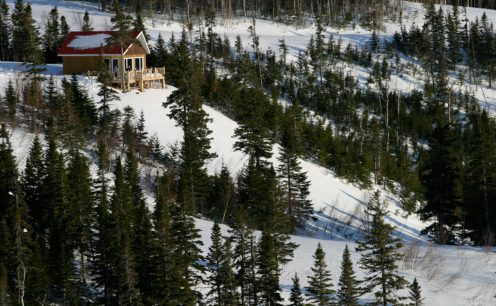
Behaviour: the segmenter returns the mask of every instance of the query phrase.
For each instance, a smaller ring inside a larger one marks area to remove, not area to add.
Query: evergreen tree
[[[207,294],[207,298],[210,303],[216,305],[223,305],[223,293],[224,281],[221,269],[225,257],[223,246],[224,240],[221,234],[220,226],[215,222],[212,228],[211,239],[211,244],[207,255],[205,259],[206,261],[206,270],[210,273],[206,281],[209,286],[210,290]]]
[[[494,119],[490,118],[487,112],[483,111],[472,116],[472,127],[466,129],[465,136],[467,139],[467,152],[465,160],[465,172],[463,184],[464,198],[464,209],[466,213],[464,217],[465,225],[469,231],[469,235],[477,244],[484,245],[493,245],[496,240],[496,147],[495,141],[496,137],[495,129],[496,125]]]
[[[60,33],[59,16],[57,7],[53,7],[46,19],[45,25],[45,29],[43,39],[43,50],[46,63],[53,63],[58,61],[57,58],[58,49],[60,41]]]
[[[41,58],[40,41],[38,30],[36,23],[32,16],[32,12],[30,4],[25,4],[23,0],[16,0],[14,10],[12,16],[12,48],[14,56],[13,55],[14,60],[38,64]]]
[[[276,236],[268,231],[262,231],[262,235],[259,242],[258,249],[257,263],[258,271],[258,280],[257,289],[260,293],[260,303],[267,305],[280,305],[283,300],[280,294],[279,279],[281,271],[281,259],[278,249],[278,244]]]
[[[7,111],[9,122],[14,123],[16,118],[18,99],[11,79],[9,81],[5,90],[5,95],[4,100],[7,107]]]
[[[173,278],[171,291],[172,295],[170,301],[171,305],[194,305],[203,299],[201,293],[195,290],[197,285],[202,281],[203,266],[198,262],[203,259],[200,248],[202,244],[200,239],[199,230],[195,228],[194,220],[191,216],[187,215],[184,207],[175,204],[171,209],[171,226],[172,244],[174,245],[173,252],[174,263],[172,272]]]
[[[60,30],[59,43],[59,47],[65,41],[70,31],[70,27],[66,20],[65,16],[61,16],[60,19]]]
[[[112,303],[116,288],[114,276],[115,275],[113,267],[115,256],[114,244],[117,238],[115,230],[115,223],[110,213],[109,192],[108,181],[106,176],[109,165],[108,152],[104,144],[100,142],[98,145],[98,167],[97,178],[94,183],[95,190],[94,195],[95,201],[93,221],[94,223],[93,227],[94,229],[91,246],[91,260],[89,268],[95,281],[102,289],[103,296],[101,303],[108,305]]]
[[[263,159],[269,159],[272,155],[272,142],[270,132],[274,118],[273,108],[263,92],[254,88],[250,88],[242,91],[240,97],[236,119],[240,125],[236,128],[235,133],[237,140],[234,145],[234,149],[242,152],[254,158],[255,164],[258,168],[263,162]]]
[[[378,52],[379,47],[380,43],[380,39],[375,30],[372,33],[370,41],[370,47],[371,51],[375,53]]]
[[[403,257],[399,251],[402,246],[401,240],[392,236],[394,228],[384,221],[387,214],[386,203],[380,201],[380,194],[377,190],[373,195],[369,202],[366,210],[368,226],[366,230],[364,240],[357,242],[357,251],[362,253],[360,261],[360,267],[366,271],[366,277],[364,278],[365,290],[374,293],[376,304],[386,306],[392,304],[398,304],[403,298],[397,296],[397,292],[405,287],[406,280],[398,274],[398,261]]]
[[[136,270],[135,256],[133,252],[133,234],[134,214],[132,195],[130,186],[127,183],[124,176],[124,171],[120,159],[118,159],[116,164],[115,171],[114,192],[111,199],[111,210],[114,227],[116,235],[115,240],[112,244],[114,249],[114,258],[112,261],[112,269],[115,271],[113,276],[116,280],[116,290],[118,303],[128,305],[142,305],[142,299],[141,294],[137,286],[138,278]]]
[[[152,47],[152,52],[151,56],[152,64],[157,67],[164,67],[166,64],[166,60],[168,56],[168,51],[164,40],[160,32],[157,39],[157,40],[153,48]]]
[[[256,264],[257,256],[256,239],[252,230],[246,225],[244,213],[238,211],[238,215],[230,231],[231,236],[230,237],[235,245],[234,250],[234,265],[236,269],[235,278],[240,290],[240,305],[258,305],[259,298],[258,293],[258,284],[256,280]]]
[[[53,115],[57,116],[59,111],[60,106],[59,99],[60,98],[54,77],[51,75],[45,87],[43,96],[45,105],[46,105]]]
[[[92,31],[94,30],[92,26],[92,22],[89,15],[88,11],[86,10],[83,17],[83,23],[81,26],[81,31]]]
[[[11,56],[11,45],[10,41],[11,37],[11,25],[10,21],[9,8],[5,0],[1,0],[0,3],[0,60],[5,61],[9,60]]]
[[[220,305],[238,305],[239,297],[236,279],[235,280],[234,263],[234,256],[232,248],[232,239],[229,237],[225,237],[224,240],[223,251],[224,257],[220,267],[220,271],[221,277],[220,277],[223,281],[223,285],[221,288]]]
[[[336,292],[332,288],[333,286],[331,277],[331,273],[327,269],[327,264],[325,260],[325,253],[322,248],[321,244],[319,243],[313,257],[314,259],[314,264],[311,270],[312,274],[309,276],[308,281],[307,294],[310,300],[316,305],[323,306],[328,305],[333,299],[332,295]]]
[[[274,232],[280,231],[284,232],[288,232],[288,223],[281,204],[277,182],[273,169],[266,166],[256,166],[254,158],[252,156],[238,178],[238,199],[239,205],[242,205],[248,214],[248,221],[251,227],[261,229],[265,228]]]
[[[48,208],[43,205],[42,197],[43,193],[43,184],[46,174],[45,166],[43,160],[43,150],[38,136],[36,136],[30,149],[26,162],[25,168],[21,180],[22,189],[24,193],[24,197],[31,215],[32,219],[31,223],[33,232],[33,236],[37,241],[44,239],[48,225]]]
[[[175,275],[174,270],[175,265],[173,253],[174,247],[171,226],[172,226],[171,207],[173,204],[173,196],[170,191],[172,182],[171,173],[166,173],[157,179],[157,184],[155,194],[155,210],[153,213],[154,237],[157,257],[155,258],[156,276],[155,287],[153,295],[159,305],[168,305],[173,306],[175,292],[172,291],[174,287],[173,283]]]
[[[232,218],[232,213],[234,210],[236,194],[234,183],[226,166],[223,165],[220,172],[212,177],[210,185],[211,189],[208,200],[208,205],[204,214],[218,220],[222,223]]]
[[[97,109],[98,115],[99,129],[100,127],[99,133],[105,137],[108,137],[110,133],[109,129],[111,122],[111,118],[110,103],[121,100],[117,94],[117,91],[112,88],[111,85],[112,76],[107,66],[104,61],[102,55],[99,58],[99,72],[97,80],[99,83],[99,90],[97,94],[100,98],[99,105]]]
[[[338,285],[339,287],[337,292],[338,302],[339,305],[348,306],[358,306],[358,298],[360,295],[360,291],[358,287],[358,281],[356,280],[355,273],[353,269],[353,264],[350,257],[350,253],[347,244],[343,253],[341,265],[341,273]]]
[[[462,161],[460,140],[454,125],[446,125],[444,126],[436,127],[430,140],[430,149],[427,153],[420,171],[420,178],[425,190],[424,195],[426,202],[424,206],[419,210],[420,215],[423,220],[433,220],[433,223],[423,230],[424,233],[432,234],[437,242],[442,243],[449,243],[453,241],[453,229],[460,216],[455,212],[462,207]]]
[[[298,276],[295,272],[295,274],[293,278],[292,277],[293,285],[291,289],[290,298],[291,306],[304,306],[304,299],[301,290]]]
[[[420,306],[424,303],[422,303],[421,290],[420,286],[418,283],[416,277],[410,286],[409,285],[409,289],[410,297],[409,295],[410,303],[407,305],[414,306]]]
[[[12,282],[13,270],[13,265],[15,264],[14,243],[13,230],[12,223],[14,222],[12,213],[16,208],[17,193],[16,192],[17,180],[16,176],[17,170],[7,132],[3,124],[0,129],[0,207],[0,301],[6,305],[12,305],[14,293],[13,280]]]
[[[71,159],[68,168],[68,198],[73,207],[72,214],[72,224],[71,228],[72,232],[73,240],[79,256],[79,281],[82,287],[86,286],[88,274],[87,265],[90,250],[91,230],[91,217],[93,205],[92,184],[91,176],[89,166],[85,157],[78,152],[71,152]]]
[[[168,116],[176,121],[176,125],[181,127],[184,134],[180,154],[180,174],[178,196],[178,202],[185,207],[187,213],[193,213],[205,204],[205,189],[207,181],[207,176],[205,166],[206,161],[214,157],[215,153],[210,153],[210,136],[211,132],[206,125],[210,120],[207,114],[202,108],[202,101],[198,76],[196,71],[188,70],[194,74],[182,79],[182,85],[169,96],[163,106],[170,109]],[[193,69],[190,65],[188,69]]]
[[[51,290],[55,297],[66,303],[73,301],[76,295],[75,278],[74,253],[74,244],[71,235],[74,232],[72,226],[72,215],[73,207],[68,198],[68,179],[63,157],[58,151],[57,144],[54,136],[50,134],[48,142],[48,148],[45,155],[44,166],[46,170],[46,174],[42,183],[41,203],[45,210],[46,214],[45,216],[48,227],[48,252],[47,250],[48,273],[50,277]]]
[[[311,201],[308,199],[310,182],[308,180],[305,172],[303,172],[298,159],[298,153],[296,133],[294,126],[296,120],[293,118],[288,118],[282,137],[280,154],[278,158],[279,164],[277,169],[279,182],[283,193],[283,200],[286,206],[286,213],[290,218],[290,227],[293,233],[296,228],[302,228],[313,212]]]
[[[138,162],[134,153],[134,149],[131,145],[127,150],[126,157],[125,171],[124,169],[126,183],[130,188],[132,204],[130,213],[135,218],[130,220],[132,229],[132,243],[133,253],[135,257],[135,261],[137,274],[137,287],[143,295],[143,302],[149,303],[148,298],[152,296],[153,290],[152,286],[154,269],[151,254],[153,254],[151,215],[144,199],[140,184],[140,178],[138,170]]]
[[[76,75],[72,75],[70,82],[70,95],[72,106],[77,116],[78,120],[78,124],[80,124],[80,129],[82,129],[83,135],[85,135],[90,132],[92,128],[97,122],[96,109],[95,105],[93,101],[89,96],[87,91],[82,87],[78,80]]]
[[[132,24],[133,28],[133,31],[143,32],[144,35],[147,41],[150,40],[150,36],[149,35],[146,31],[146,26],[145,28],[142,15],[142,11],[141,2],[138,2],[136,8],[136,17],[134,20]]]
[[[447,53],[448,51],[448,57],[450,61],[451,67],[454,68],[457,63],[462,59],[461,48],[460,33],[460,26],[458,6],[453,6],[453,11],[447,15],[446,20],[447,36],[448,48]]]

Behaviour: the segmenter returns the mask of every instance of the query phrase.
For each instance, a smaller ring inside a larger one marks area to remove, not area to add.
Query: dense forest
[[[282,305],[279,281],[282,266],[290,261],[296,246],[289,238],[314,216],[307,177],[298,160],[302,157],[334,171],[339,176],[365,189],[377,184],[399,195],[404,210],[432,223],[424,232],[437,243],[494,245],[496,229],[496,121],[469,93],[453,90],[451,74],[477,85],[492,86],[496,61],[496,37],[492,26],[484,15],[473,23],[461,18],[463,5],[448,13],[426,4],[425,25],[401,29],[390,42],[377,36],[384,14],[395,14],[395,1],[371,1],[367,6],[361,1],[173,1],[107,4],[113,28],[124,36],[132,30],[145,30],[143,20],[148,12],[185,13],[187,18],[202,18],[202,31],[196,36],[192,35],[194,24],[187,21],[181,35],[166,41],[159,36],[152,49],[148,64],[167,67],[167,81],[177,88],[163,104],[184,134],[183,141],[171,150],[165,150],[154,136],[147,135],[145,117],[126,107],[122,113],[109,106],[119,99],[118,92],[110,86],[110,74],[100,61],[98,100],[93,100],[75,76],[69,79],[44,78],[44,63],[60,62],[56,51],[70,30],[64,17],[53,7],[42,29],[37,28],[29,3],[17,0],[13,12],[0,0],[0,60],[24,61],[27,69],[20,82],[11,81],[0,97],[0,213],[0,305],[8,305],[214,305]],[[405,303],[419,306],[422,300],[417,280],[407,280],[398,274],[401,242],[393,236],[393,228],[386,220],[386,205],[376,191],[366,207],[364,238],[356,243],[361,261],[352,263],[348,248],[344,251],[340,278],[328,272],[322,247],[316,249],[307,288],[300,288],[298,275],[294,276],[290,305],[330,305],[357,305],[364,294],[373,293],[377,305]],[[288,49],[283,38],[277,51],[261,50],[255,18],[249,30],[251,50],[243,50],[240,36],[233,43],[214,32],[214,26],[224,16],[243,15],[286,20],[315,15],[316,32],[294,63],[287,60]],[[211,159],[209,117],[202,107],[205,102],[237,121],[235,150],[245,153],[250,159],[240,174],[235,177],[226,166],[216,175],[208,175],[205,164]],[[374,31],[366,48],[361,49],[324,34],[326,26],[339,22],[342,27],[358,21]],[[391,75],[410,71],[398,58],[405,54],[419,61],[426,77],[424,87],[407,93],[392,88]],[[40,135],[33,143],[24,169],[18,169],[9,138],[9,130],[20,126]],[[200,252],[202,242],[193,217],[215,220],[208,255]],[[365,88],[341,64],[367,68],[370,74]],[[278,167],[270,163],[274,143],[281,145]],[[91,30],[91,17],[86,13],[81,29]],[[355,277],[355,264],[368,275],[363,280]],[[154,196],[153,210],[145,200],[145,194]],[[154,171],[139,173],[140,164],[150,166]],[[222,234],[219,224],[229,225],[228,235]],[[471,5],[493,5],[483,1]]]
[[[164,0],[160,1],[152,0],[124,0],[122,4],[131,11],[138,7],[144,11],[147,16],[155,16],[159,13],[165,15],[170,19],[179,18],[185,18],[190,24],[197,16],[205,16],[213,12],[224,20],[242,16],[246,17],[267,18],[279,21],[300,24],[305,23],[305,18],[318,16],[329,25],[344,27],[357,22],[379,29],[386,17],[401,21],[404,5],[403,0]],[[496,9],[496,0],[414,0],[414,2],[427,4],[431,3],[449,5],[459,5],[465,7],[472,7]],[[112,1],[108,0],[90,0],[90,2],[97,2],[100,8],[105,9],[111,5]]]

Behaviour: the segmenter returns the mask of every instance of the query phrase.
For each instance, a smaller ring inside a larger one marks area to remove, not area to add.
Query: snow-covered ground
[[[418,234],[423,224],[413,216],[407,219],[395,215],[394,210],[399,209],[395,204],[395,199],[388,195],[391,201],[391,213],[387,220],[397,226],[398,232],[407,242],[405,250],[407,260],[401,264],[401,274],[411,281],[416,276],[423,289],[426,305],[494,305],[496,289],[496,255],[493,250],[485,250],[481,248],[432,246],[424,242]],[[336,282],[338,278],[342,251],[347,243],[350,247],[354,262],[358,262],[359,256],[354,250],[355,243],[342,237],[342,232],[332,234],[323,224],[334,222],[324,220],[314,232],[316,238],[306,236],[292,236],[293,241],[299,244],[293,259],[283,270],[281,278],[281,286],[284,296],[288,297],[291,284],[291,277],[297,272],[304,287],[313,261],[312,256],[318,242],[322,243],[327,255],[327,261]],[[346,183],[335,177],[330,171],[308,162],[303,161],[303,166],[311,181],[311,196],[316,210],[327,208],[329,212],[333,210],[345,216],[356,213],[355,206],[361,206],[368,192]],[[152,89],[144,93],[132,92],[120,95],[122,100],[114,106],[121,108],[129,104],[138,114],[142,109],[145,115],[147,128],[150,134],[157,134],[162,144],[167,145],[181,140],[182,132],[166,115],[168,111],[160,105],[174,89],[170,87],[164,90]],[[211,173],[217,171],[223,161],[234,172],[239,171],[246,159],[241,153],[232,151],[232,133],[237,124],[210,107],[204,106],[212,120],[209,126],[213,132],[212,149],[220,155],[209,163],[208,168]],[[27,152],[35,136],[18,128],[12,134],[12,141],[15,153],[21,166],[25,161]],[[210,242],[209,238],[212,222],[198,219],[196,223],[201,232],[205,252]],[[82,83],[94,94],[97,88],[94,80],[83,78]],[[359,277],[363,276],[363,272],[356,268]],[[366,295],[363,301],[372,298]]]
[[[405,251],[410,259],[401,269],[404,276],[411,280],[416,276],[423,288],[426,305],[496,305],[496,255],[494,251],[477,248],[430,246],[419,233],[425,225],[415,215],[404,219],[396,198],[383,190],[383,197],[390,202],[388,221],[397,227],[397,234],[407,242]],[[312,260],[312,255],[318,242],[322,243],[336,283],[338,277],[341,255],[345,245],[349,244],[355,263],[359,257],[354,251],[353,239],[360,230],[360,214],[371,190],[363,190],[336,177],[331,171],[307,161],[301,162],[311,182],[310,194],[318,219],[302,236],[294,236],[293,240],[300,245],[292,262],[285,267],[281,279],[281,285],[287,297],[291,284],[290,279],[296,271],[305,286]],[[150,135],[156,134],[165,147],[181,141],[182,130],[175,126],[175,122],[167,117],[167,111],[162,105],[174,88],[170,86],[165,89],[150,89],[143,93],[135,91],[119,95],[122,99],[113,106],[121,109],[128,105],[132,107],[137,115],[143,110],[146,120],[146,127]],[[203,106],[212,120],[208,127],[212,130],[212,150],[219,156],[208,163],[208,171],[214,174],[224,162],[235,176],[240,171],[247,160],[243,153],[233,151],[235,122],[211,107]],[[293,58],[305,47],[315,30],[313,26],[300,29],[263,20],[257,20],[257,33],[260,37],[262,48],[276,50],[280,39],[284,38]],[[78,30],[84,11],[88,8],[96,30],[109,29],[109,15],[98,11],[93,6],[81,3],[50,0],[33,0],[32,4],[34,16],[41,25],[49,10],[56,4],[60,13],[66,16],[73,30]],[[251,21],[243,19],[217,26],[216,31],[234,41],[236,35],[240,35],[247,49],[249,45],[248,31]],[[23,167],[27,152],[34,136],[18,128],[12,132],[12,141],[19,164]],[[343,41],[362,45],[366,44],[370,36],[369,31],[357,27],[345,30],[328,29],[326,34],[341,37]],[[168,23],[159,19],[147,22],[153,40],[161,33],[167,40],[174,32],[177,37],[183,28],[179,22]],[[0,62],[0,93],[11,78],[14,82],[23,82],[19,72],[25,68],[17,63]],[[407,2],[407,13],[404,22],[408,29],[410,24],[422,22],[422,6]],[[398,79],[397,88],[404,91],[420,85],[422,81],[406,75]],[[197,225],[202,231],[205,250],[209,243],[211,222],[197,219]],[[94,79],[81,77],[81,81],[96,101],[97,84]],[[399,28],[398,24],[389,23],[381,37],[388,39]],[[61,78],[61,65],[49,65],[45,73]],[[485,89],[484,93],[490,104],[496,105],[496,91]],[[356,67],[347,67],[352,74],[366,79],[367,71]],[[482,14],[482,10],[468,9],[470,20]],[[496,11],[487,11],[489,20],[496,19]],[[278,148],[274,146],[274,163]],[[9,5],[13,6],[13,0],[8,0]]]

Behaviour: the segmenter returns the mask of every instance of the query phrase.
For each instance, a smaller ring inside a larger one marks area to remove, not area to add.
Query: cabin
[[[78,74],[92,76],[96,75],[99,68],[100,56],[102,56],[104,61],[113,77],[112,84],[124,90],[129,90],[133,87],[136,87],[143,92],[147,88],[165,87],[165,67],[147,67],[146,56],[151,53],[143,32],[137,31],[130,32],[127,38],[121,43],[111,43],[117,32],[111,31],[79,31],[77,32],[70,32],[57,53],[63,59],[63,74]]]

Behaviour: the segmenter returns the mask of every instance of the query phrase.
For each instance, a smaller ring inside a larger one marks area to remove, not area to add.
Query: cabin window
[[[142,70],[143,68],[143,58],[135,58],[135,70]]]
[[[109,58],[105,58],[104,61],[105,66],[106,66],[110,71],[112,67],[110,65],[110,60]]]
[[[125,63],[126,63],[125,67],[126,71],[131,71],[132,69],[132,59],[126,59]]]

